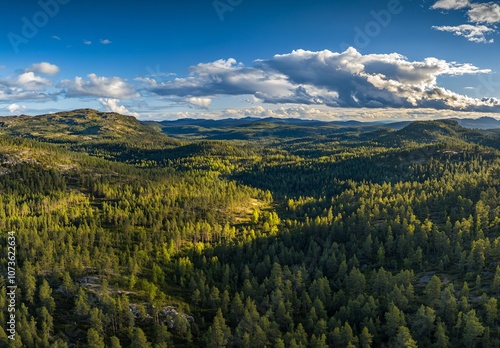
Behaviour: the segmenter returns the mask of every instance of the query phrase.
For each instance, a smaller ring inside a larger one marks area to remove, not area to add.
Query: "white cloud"
[[[430,8],[433,9],[437,9],[452,10],[461,9],[469,6],[470,4],[468,0],[439,0]]]
[[[289,103],[309,105],[324,105],[332,107],[389,107],[402,108],[406,107],[469,110],[467,109],[498,108],[500,103],[497,99],[478,100],[441,88],[437,82],[438,76],[491,73],[489,69],[480,69],[472,65],[446,61],[431,57],[420,61],[410,61],[399,53],[363,55],[352,47],[344,52],[338,53],[326,50],[318,52],[298,50],[288,54],[276,55],[272,59],[256,61],[253,66],[247,67],[231,59],[199,64],[191,68],[189,77],[153,84],[149,83],[145,88],[161,96],[194,98],[208,98],[219,95],[251,95],[268,104],[284,104]]]
[[[50,75],[54,75],[58,73],[59,71],[59,67],[53,64],[46,62],[42,62],[40,63],[36,63],[34,64],[30,67],[25,70],[28,72],[32,72],[42,74]]]
[[[47,79],[35,75],[34,72],[25,72],[20,75],[14,80],[10,81],[10,86],[14,86],[28,90],[38,91],[43,89],[46,87],[51,85],[51,82]]]
[[[286,105],[287,115],[316,115],[314,111],[334,108],[373,109],[383,108],[412,109],[431,108],[435,109],[500,112],[500,100],[495,98],[474,98],[443,88],[438,82],[440,76],[474,75],[491,73],[490,69],[482,69],[473,65],[447,61],[431,57],[414,62],[399,53],[381,54],[362,54],[352,47],[343,52],[298,50],[257,61],[248,66],[231,59],[198,64],[190,68],[188,77],[165,79],[158,77],[138,78],[131,82],[118,77],[104,77],[91,74],[86,77],[77,77],[58,82],[36,73],[54,74],[60,68],[47,62],[34,64],[23,72],[0,78],[0,101],[16,105],[25,100],[41,101],[56,100],[62,95],[68,98],[99,98],[99,102],[108,109],[123,113],[136,115],[119,101],[142,96],[146,98],[161,96],[160,100],[169,102],[168,108],[180,110],[189,108],[204,111],[208,114],[214,99],[220,96],[234,96],[233,101],[239,100],[246,107],[251,105],[256,108],[245,109],[246,113],[268,112],[256,107],[275,105],[281,107]],[[154,112],[151,108],[139,106],[144,100],[134,99],[125,104],[130,108]],[[224,114],[228,115],[239,111],[227,109]],[[285,113],[281,108],[275,108],[275,113]]]
[[[51,94],[47,92],[47,88],[53,86],[53,83],[49,80],[43,77],[36,75],[34,71],[50,73],[54,72],[54,67],[58,69],[57,67],[47,63],[46,64],[40,63],[38,64],[34,64],[24,72],[17,75],[11,75],[5,78],[0,77],[0,100],[13,103],[19,100],[44,100],[56,98],[57,92]]]
[[[242,63],[238,63],[233,58],[226,60],[220,60],[209,63],[201,63],[190,68],[190,76],[186,78],[177,78],[173,80],[165,82],[157,82],[151,86],[150,81],[148,88],[155,93],[165,96],[196,97],[205,97],[220,94],[232,95],[259,94],[281,98],[293,97],[291,90],[295,87],[293,84],[287,81],[286,77],[282,74],[253,67],[245,68]]]
[[[186,99],[186,102],[191,105],[198,108],[207,109],[210,105],[212,101],[212,99],[211,98],[203,97],[191,97]]]
[[[26,107],[14,103],[9,105],[5,108],[12,114],[15,114],[20,112],[26,109]]]
[[[108,39],[101,39],[100,42],[101,44],[106,45],[113,43]]]
[[[114,98],[119,99],[126,98],[130,98],[138,96],[133,87],[125,82],[124,80],[118,77],[100,77],[95,74],[88,74],[89,81],[85,81],[82,77],[75,77],[74,80],[62,80],[59,85],[61,87],[65,90],[66,97],[70,98],[75,97],[85,97],[92,96]]]
[[[464,37],[471,42],[480,43],[493,43],[495,39],[487,39],[485,34],[492,34],[497,32],[495,24],[500,23],[500,5],[494,2],[482,3],[473,3],[466,0],[438,0],[430,9],[448,9],[450,10],[467,9],[468,20],[470,24],[466,24],[451,26],[433,26],[434,29],[447,32],[450,32],[458,36]]]
[[[59,36],[55,36],[55,35],[51,37],[52,39],[56,40],[61,41],[61,38]]]
[[[486,23],[491,24],[500,23],[500,4],[492,2],[487,3],[475,3],[471,4],[471,8],[467,13],[469,17],[469,22],[480,23]]]
[[[104,107],[109,111],[125,115],[129,115],[137,117],[139,117],[139,114],[135,112],[130,112],[126,107],[122,105],[118,105],[119,101],[121,100],[110,98],[99,98],[98,100],[101,104]]]
[[[434,26],[431,28],[441,31],[446,32],[450,32],[458,36],[466,37],[469,41],[479,43],[493,43],[495,39],[487,39],[485,35],[486,34],[495,32],[495,30],[483,25],[479,25],[464,24],[456,26]]]
[[[91,45],[92,43],[93,42],[89,40],[85,40],[83,41],[84,45]]]

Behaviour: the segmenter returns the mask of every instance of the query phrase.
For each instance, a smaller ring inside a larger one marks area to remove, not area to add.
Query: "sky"
[[[0,115],[41,114],[84,108],[123,113],[144,120],[159,120],[185,118],[285,117],[330,120],[355,119],[361,120],[424,119],[450,117],[500,116],[500,1],[450,0],[328,0],[267,0],[116,1],[74,0],[0,0]]]

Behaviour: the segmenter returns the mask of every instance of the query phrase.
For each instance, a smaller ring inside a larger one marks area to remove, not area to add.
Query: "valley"
[[[7,332],[0,327],[1,346],[26,347],[478,347],[500,345],[498,298],[500,294],[500,128],[495,118],[388,123],[326,122],[286,119],[183,120],[145,123],[129,116],[83,109],[58,114],[1,118],[0,127],[0,268],[7,269],[7,231],[15,231],[18,272],[17,340],[9,342]],[[8,322],[6,289],[0,293],[0,322]],[[5,288],[7,273],[1,272],[0,285]]]

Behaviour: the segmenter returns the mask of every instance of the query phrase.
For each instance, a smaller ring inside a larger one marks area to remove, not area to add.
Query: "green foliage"
[[[162,134],[158,125],[141,123],[131,118],[80,109],[70,113],[33,118],[7,118],[0,131],[0,226],[3,231],[16,231],[19,295],[17,344],[25,347],[79,345],[120,347],[223,346],[274,347],[452,347],[499,346],[500,338],[497,297],[500,292],[500,163],[492,132],[468,131],[451,122],[427,122],[410,125],[399,131],[342,127],[334,123],[315,132],[307,125],[269,126],[266,122],[212,133],[219,139],[174,141]],[[8,318],[3,277],[0,295],[0,318]],[[5,233],[0,238],[0,255],[7,255]],[[198,138],[210,139],[206,126]],[[0,329],[0,340],[6,341],[6,333]],[[6,258],[0,259],[2,269],[6,269]],[[239,140],[220,140],[235,135]],[[164,124],[163,131],[174,131]]]

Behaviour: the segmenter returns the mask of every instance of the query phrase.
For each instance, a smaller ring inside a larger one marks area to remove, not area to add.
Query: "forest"
[[[463,128],[456,120],[410,122],[400,125],[249,120],[245,122],[140,122],[132,117],[86,109],[57,114],[1,118],[0,136],[0,347],[256,347],[344,347],[500,347],[500,131]],[[10,231],[16,236],[16,340],[8,339],[8,251]]]

